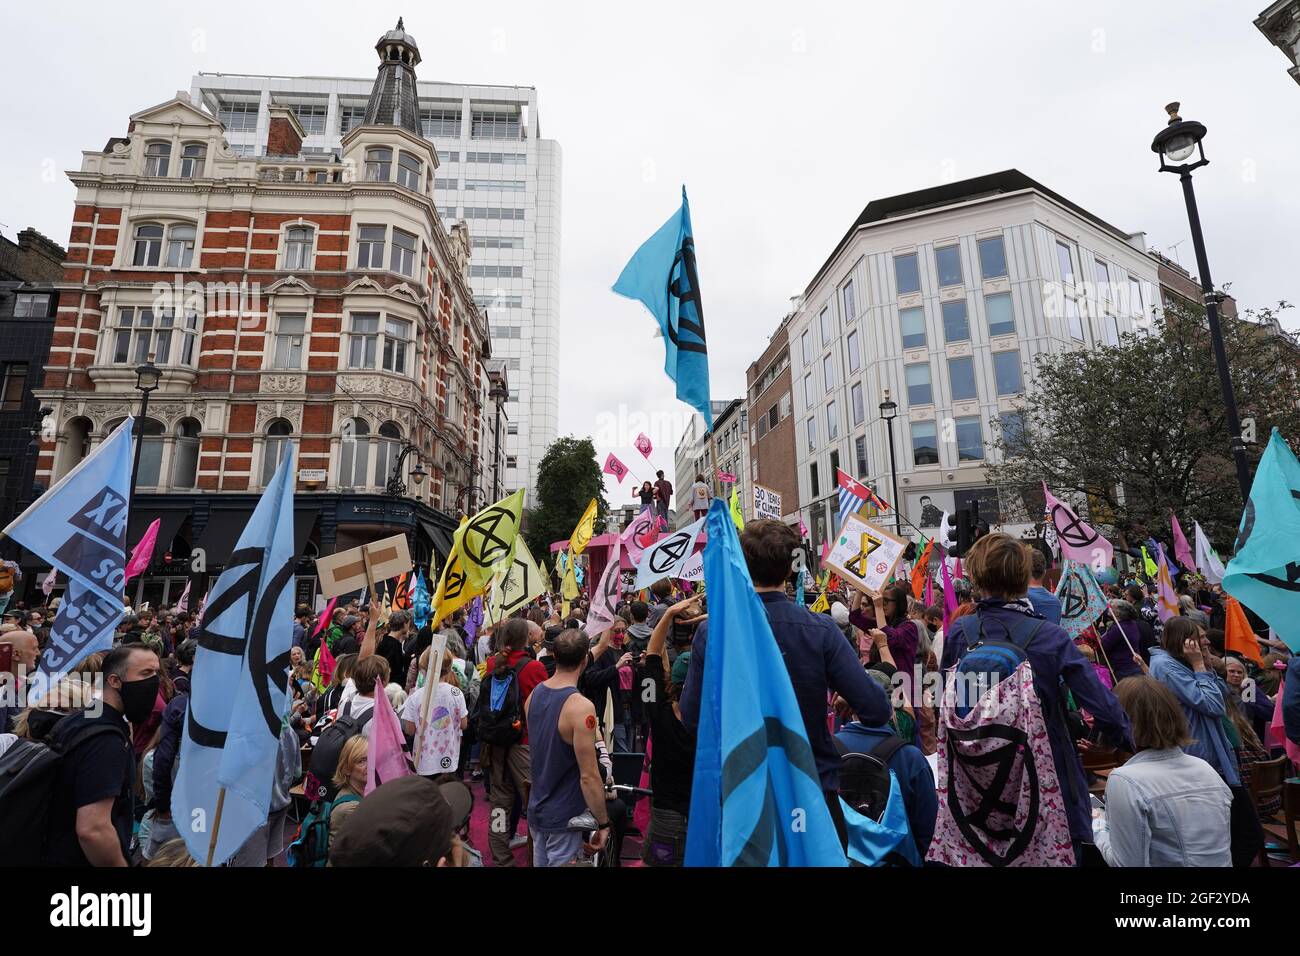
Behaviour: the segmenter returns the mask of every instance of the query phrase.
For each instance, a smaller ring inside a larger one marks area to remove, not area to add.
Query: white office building
[[[674,505],[675,511],[674,528],[684,527],[694,521],[690,495],[697,475],[704,474],[711,489],[715,488],[713,477],[715,460],[722,460],[737,451],[738,447],[725,450],[715,447],[713,432],[708,431],[702,415],[694,411],[674,451]],[[738,443],[745,432],[739,427],[739,412],[744,409],[743,400],[711,400],[710,407],[716,430],[726,420],[734,420],[736,434],[733,440]],[[743,472],[736,472],[739,478]]]
[[[486,86],[419,81],[417,86],[420,129],[435,145],[439,161],[434,178],[435,201],[443,222],[467,221],[472,245],[470,279],[476,302],[487,311],[493,357],[504,360],[511,389],[505,409],[504,470],[500,480],[507,493],[526,486],[531,504],[537,466],[558,431],[561,190],[561,150],[558,142],[541,137],[535,88]],[[298,77],[201,72],[192,78],[191,101],[215,115],[225,126],[230,147],[245,156],[265,153],[272,104],[290,106],[304,129],[303,152],[339,150],[343,133],[362,123],[375,78]],[[492,474],[479,476],[483,489],[491,488]]]
[[[984,464],[992,460],[994,431],[1017,428],[1017,403],[1032,383],[1036,356],[1114,343],[1159,308],[1158,262],[1145,251],[1144,235],[1120,230],[1015,170],[874,201],[867,206],[806,288],[789,329],[801,516],[810,529],[814,553],[838,527],[836,468],[872,486],[929,536],[937,530],[941,514],[978,503],[982,521],[1016,536],[1026,532],[1019,489],[997,489],[986,482]],[[880,414],[886,391],[898,408],[892,426],[900,502],[893,502],[887,423]]]

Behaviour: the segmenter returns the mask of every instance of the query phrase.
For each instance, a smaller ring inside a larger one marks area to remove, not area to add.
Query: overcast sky
[[[1247,307],[1300,299],[1300,88],[1286,73],[1288,61],[1252,24],[1266,0],[1203,2],[780,3],[750,2],[351,3],[132,3],[5,4],[0,27],[0,129],[0,222],[9,238],[28,225],[65,244],[75,195],[62,171],[80,166],[80,153],[125,132],[128,115],[189,88],[194,71],[373,77],[373,42],[402,15],[422,50],[421,79],[536,86],[543,137],[559,140],[564,152],[560,434],[597,434],[600,458],[611,450],[643,477],[653,477],[626,435],[598,435],[601,425],[659,412],[654,463],[669,472],[684,407],[673,401],[649,314],[608,291],[630,254],[676,208],[682,182],[690,192],[710,348],[714,398],[740,397],[746,367],[845,230],[869,200],[1013,167],[1184,262],[1194,263],[1178,181],[1159,173],[1149,143],[1164,122],[1163,104],[1181,99],[1184,116],[1207,124],[1210,166],[1195,175],[1213,273]],[[630,499],[631,491],[608,480],[612,504]]]

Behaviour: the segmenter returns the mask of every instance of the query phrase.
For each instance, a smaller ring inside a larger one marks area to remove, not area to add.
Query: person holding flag
[[[808,844],[800,851],[779,834],[755,833],[776,858],[794,865],[844,865],[848,836],[838,793],[839,757],[826,720],[827,694],[839,693],[863,722],[873,727],[887,722],[893,711],[886,694],[865,673],[855,653],[831,618],[795,606],[786,593],[792,552],[799,543],[795,531],[780,520],[750,521],[739,540],[725,500],[714,498],[707,520],[709,539],[704,555],[710,618],[697,628],[680,705],[683,724],[699,733],[687,852],[687,865],[768,865],[770,858],[750,859],[741,851],[749,835],[740,821],[751,820],[742,805],[732,806],[742,796],[721,771],[728,753],[740,741],[728,738],[728,727],[762,727],[766,718],[782,721],[781,744],[774,743],[769,733],[766,750],[769,762],[779,755],[792,780],[810,771],[813,799],[819,791],[828,814],[803,803],[808,816]],[[817,831],[817,819],[835,828],[829,843]],[[839,864],[826,855],[838,838]],[[719,648],[710,651],[712,634]]]

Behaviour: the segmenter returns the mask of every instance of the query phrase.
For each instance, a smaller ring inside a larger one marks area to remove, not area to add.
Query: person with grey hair
[[[1211,626],[1208,615],[1196,605],[1194,600],[1190,595],[1184,594],[1179,596],[1179,604],[1182,616],[1188,617],[1203,628],[1207,629]]]
[[[1113,673],[1116,682],[1130,676],[1140,676],[1145,673],[1150,647],[1143,647],[1138,622],[1138,612],[1129,601],[1116,600],[1109,603],[1116,622],[1101,637],[1102,649]]]

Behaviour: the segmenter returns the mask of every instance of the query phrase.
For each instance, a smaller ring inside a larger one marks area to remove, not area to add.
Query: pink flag
[[[188,609],[188,600],[192,581],[188,579],[183,591],[175,606],[174,610],[179,613],[185,613]]]
[[[821,552],[821,562],[825,561],[830,551],[830,541],[828,540],[824,541]]]
[[[204,596],[201,600],[197,613],[196,624],[201,624],[204,616],[208,597],[208,593],[206,591]]]
[[[1187,540],[1182,531],[1175,513],[1171,510],[1170,514],[1173,536],[1175,557],[1183,568],[1189,570],[1196,568],[1195,558]]]
[[[625,557],[634,566],[639,562],[642,552],[656,541],[658,537],[657,523],[648,505],[629,525],[620,538],[620,546]]]
[[[953,574],[954,573],[955,578],[964,578],[961,558],[957,557]]]
[[[653,448],[651,441],[644,433],[640,433],[635,440],[635,446],[640,453],[648,460]]]
[[[720,482],[729,483],[736,483],[737,479],[736,475],[719,469],[717,473],[717,477]]]
[[[806,539],[809,534],[809,530],[806,525],[801,516],[800,515],[799,524],[799,533],[801,539]]]
[[[365,794],[369,795],[378,785],[413,774],[403,752],[404,738],[399,719],[389,702],[380,679],[376,678],[373,716],[370,725],[370,734],[368,744],[368,768]],[[436,692],[437,684],[426,689],[427,694]]]
[[[57,579],[57,570],[52,569],[42,583],[42,590],[46,597],[48,598],[52,591]]]
[[[1284,696],[1285,680],[1280,684],[1275,700],[1275,709],[1266,733],[1264,742],[1267,747],[1284,747],[1286,753],[1293,763],[1300,765],[1300,746],[1293,742],[1286,736],[1283,715],[1282,704]]]
[[[1159,619],[1162,623],[1180,614],[1178,596],[1173,586],[1164,550],[1161,546],[1158,550],[1159,558],[1157,580],[1157,610]]]
[[[1083,522],[1070,507],[1053,496],[1044,481],[1043,485],[1046,513],[1053,526],[1063,556],[1090,566],[1095,572],[1110,566],[1113,560],[1113,546],[1090,526]]]
[[[634,823],[642,834],[648,833],[651,811],[649,800],[639,800],[634,810]],[[652,755],[652,744],[651,739],[647,737],[645,748],[645,754],[639,785],[643,789],[650,789],[650,770]]]
[[[607,457],[603,470],[604,473],[614,475],[620,484],[628,473],[629,469],[616,457],[611,453]]]
[[[608,562],[598,584],[593,592],[584,629],[589,637],[597,637],[613,624],[616,614],[616,608],[621,598],[621,556],[619,544],[616,542],[609,556]]]
[[[338,600],[337,596],[330,600],[324,609],[312,634],[312,636],[322,633],[329,623]]]
[[[944,596],[944,633],[948,633],[952,617],[958,607],[951,574],[945,555],[941,561]]]
[[[129,581],[144,571],[151,563],[161,519],[155,519],[149,526],[140,541],[133,549],[125,570],[125,581]]]

